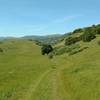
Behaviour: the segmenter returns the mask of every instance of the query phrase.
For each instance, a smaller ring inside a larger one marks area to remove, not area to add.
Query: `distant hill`
[[[42,36],[34,35],[24,36],[19,39],[22,39],[31,40],[40,42],[44,44],[49,44],[53,45],[59,43],[60,42],[62,38],[66,37],[68,34],[67,33],[65,34],[58,34],[48,35]],[[0,37],[0,41],[7,39],[11,39],[16,38],[18,37]]]
[[[5,38],[4,37],[0,37],[0,41],[4,40]]]
[[[0,37],[0,41],[7,39],[14,39],[16,37]]]
[[[63,41],[66,37],[70,36],[74,37],[73,36],[77,37],[75,36],[80,36],[81,35],[86,31],[90,31],[90,32],[98,34],[98,33],[95,32],[99,32],[100,28],[100,24],[96,25],[94,25],[87,27],[75,29],[74,31],[63,34],[56,34],[52,35],[40,36],[34,36],[36,35],[28,36],[21,37],[24,39],[28,39],[38,41],[45,44],[49,44],[54,45],[59,43]]]
[[[25,36],[21,38],[24,39],[29,39],[38,41],[42,43],[49,44],[55,44],[59,42],[61,37],[63,36],[60,34],[53,34],[55,35],[51,35],[41,36],[33,36],[35,35],[29,36]]]

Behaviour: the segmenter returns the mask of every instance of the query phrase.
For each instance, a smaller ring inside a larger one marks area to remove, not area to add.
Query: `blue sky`
[[[99,24],[100,22],[100,0],[0,0],[0,36],[18,36],[16,37],[27,35],[39,35],[56,34],[61,33],[61,34],[72,31],[76,28],[78,28],[88,26],[94,24]]]

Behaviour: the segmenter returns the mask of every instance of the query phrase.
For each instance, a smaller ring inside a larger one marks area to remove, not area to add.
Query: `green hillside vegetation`
[[[81,28],[75,30],[66,37],[65,36],[62,42],[55,45],[54,48],[54,54],[56,55],[60,55],[65,53],[69,53],[69,55],[72,55],[82,51],[88,48],[87,46],[80,45],[80,42],[90,42],[97,37],[98,37],[99,34],[100,36],[100,25],[99,24],[97,25],[92,25],[91,27]]]
[[[54,46],[53,45],[54,50],[53,53],[55,54],[53,58],[49,60],[47,55],[42,55],[41,52],[41,46],[37,45],[36,46],[36,42],[28,40],[20,39],[10,39],[0,42],[0,49],[3,51],[0,51],[0,100],[100,100],[100,40],[99,29],[99,25],[98,25],[96,26],[88,27],[94,30],[96,29],[96,31],[92,33],[97,37],[91,39],[90,41],[84,41],[82,37],[80,40],[73,42],[71,41],[71,45],[66,45],[65,42],[68,37],[72,37],[71,40],[75,37],[80,37],[84,35],[84,34],[87,35],[87,31],[83,31],[88,28],[86,28],[82,29],[80,33],[80,30],[79,30],[73,33],[72,33],[66,37],[63,36],[63,40],[59,43]],[[89,36],[89,40],[91,38],[90,34]]]

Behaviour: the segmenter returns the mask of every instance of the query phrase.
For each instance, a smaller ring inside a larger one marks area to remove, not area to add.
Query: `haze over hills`
[[[38,41],[43,43],[50,44],[54,44],[58,42],[62,35],[60,34],[55,34],[53,35],[40,36],[25,36],[21,38],[25,39],[29,39]]]
[[[54,34],[52,35],[47,35],[43,36],[37,35],[33,35],[27,36],[19,37],[21,39],[25,39],[37,41],[48,44],[55,44],[60,41],[58,40],[64,35],[60,34]],[[17,37],[0,37],[0,40],[8,39],[17,38]]]
[[[63,39],[70,35],[71,34],[78,33],[76,32],[81,32],[89,28],[92,29],[95,27],[98,27],[96,28],[100,27],[100,24],[96,24],[98,25],[94,25],[87,27],[79,28],[74,30],[71,32],[70,32],[63,34],[57,34],[47,35],[41,36],[43,35],[39,36],[41,35],[30,35],[21,37],[18,38],[22,39],[25,39],[37,41],[42,42],[40,43],[51,44],[52,45],[53,43],[53,45],[58,43]],[[19,37],[0,37],[0,40],[9,39],[13,38],[17,38]]]

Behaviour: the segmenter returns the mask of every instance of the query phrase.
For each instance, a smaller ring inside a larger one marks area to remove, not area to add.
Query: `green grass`
[[[100,40],[100,36],[96,37],[98,38],[88,43],[79,42],[80,46],[87,47],[89,47],[87,49],[74,55],[68,56],[70,55],[65,54],[58,56],[56,56],[52,59],[48,59],[47,55],[46,57],[41,55],[40,47],[36,45],[31,41],[17,39],[15,40],[7,40],[0,44],[0,47],[3,48],[4,52],[0,54],[0,100],[100,100],[100,47],[97,42]]]

